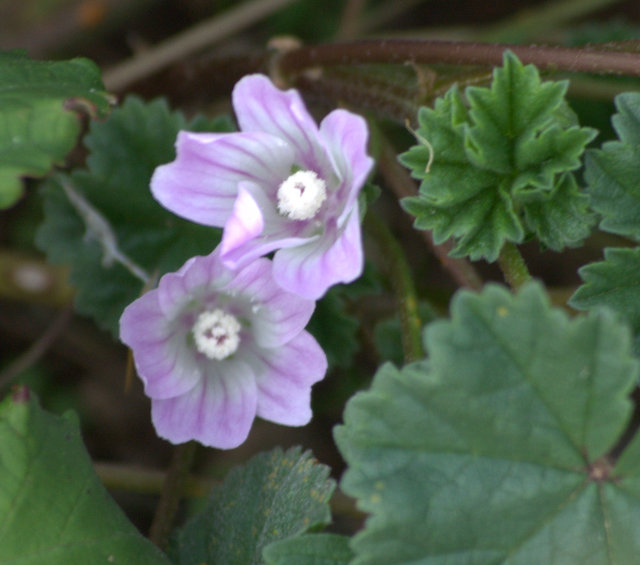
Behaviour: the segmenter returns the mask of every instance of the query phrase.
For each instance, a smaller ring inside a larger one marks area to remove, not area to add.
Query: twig
[[[95,237],[103,248],[103,257],[102,262],[105,267],[111,266],[114,262],[118,262],[143,283],[148,284],[150,277],[146,272],[132,260],[120,251],[117,242],[117,237],[107,219],[97,210],[78,192],[72,186],[64,177],[60,176],[58,179],[68,199],[78,214],[83,220],[87,229],[87,237]]]
[[[157,71],[225,38],[245,28],[277,10],[296,0],[252,0],[243,3],[225,12],[199,24],[106,71],[103,75],[103,81],[107,89],[113,91],[120,91],[124,89],[130,84],[152,74]]]
[[[66,327],[71,317],[73,309],[69,303],[57,316],[37,341],[32,344],[27,350],[5,369],[0,374],[0,390],[7,386],[22,372],[37,362],[50,348]]]

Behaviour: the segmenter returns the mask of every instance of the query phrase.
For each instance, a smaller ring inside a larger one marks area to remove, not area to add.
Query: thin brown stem
[[[0,374],[0,390],[8,385],[21,373],[36,363],[49,349],[67,326],[73,312],[73,308],[70,303],[60,312],[38,340],[34,343],[20,356]]]
[[[531,63],[542,69],[548,69],[605,74],[619,74],[640,77],[640,57],[633,53],[612,51],[610,45],[601,49],[595,47],[573,48],[530,45],[531,46],[469,42],[428,40],[360,40],[350,42],[305,46],[283,55],[279,61],[280,71],[286,74],[299,72],[310,67],[370,63],[409,63],[497,66],[502,63],[503,51],[510,49],[525,63]]]
[[[472,265],[466,259],[454,258],[448,256],[452,246],[447,242],[441,245],[435,245],[430,232],[422,230],[420,232],[428,247],[436,256],[443,267],[457,284],[462,287],[478,290],[483,286],[482,280]],[[378,168],[386,183],[398,199],[418,194],[414,182],[410,177],[407,171],[398,163],[395,150],[383,137],[378,162]]]
[[[197,446],[196,442],[192,441],[175,446],[171,463],[164,480],[161,496],[151,526],[149,536],[150,540],[162,549],[166,547],[184,489]]]

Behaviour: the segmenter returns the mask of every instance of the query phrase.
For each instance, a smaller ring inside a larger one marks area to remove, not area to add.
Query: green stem
[[[370,234],[374,237],[375,241],[387,262],[386,269],[398,301],[404,357],[405,363],[412,362],[423,357],[421,330],[421,321],[419,316],[417,295],[408,261],[403,251],[384,222],[370,210],[365,217],[365,226]]]
[[[498,259],[498,263],[502,271],[506,281],[514,291],[532,279],[525,262],[517,247],[512,242],[506,242],[501,249]]]
[[[184,489],[197,446],[196,442],[192,441],[183,444],[179,444],[175,448],[170,466],[166,474],[159,503],[151,525],[149,536],[150,540],[161,548],[166,548],[168,540]]]
[[[128,465],[102,462],[92,464],[97,475],[107,489],[142,494],[157,495],[162,494],[166,471],[146,469]],[[190,475],[185,480],[183,487],[183,496],[190,498],[206,497],[210,491],[218,482],[212,479]]]

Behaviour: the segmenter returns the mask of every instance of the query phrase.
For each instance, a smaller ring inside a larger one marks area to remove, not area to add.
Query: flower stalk
[[[422,326],[418,310],[418,299],[410,268],[404,252],[383,221],[370,210],[365,219],[365,228],[374,237],[383,257],[387,259],[386,270],[397,298],[399,313],[403,350],[405,363],[409,363],[423,357],[421,325]]]
[[[166,548],[168,540],[184,489],[194,458],[197,446],[195,440],[186,443],[177,445],[174,449],[172,460],[165,477],[159,502],[152,523],[149,534],[150,540],[162,549]]]

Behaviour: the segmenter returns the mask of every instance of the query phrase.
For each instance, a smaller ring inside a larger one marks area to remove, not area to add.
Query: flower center
[[[216,310],[201,312],[192,328],[192,330],[197,350],[211,359],[221,360],[226,358],[233,354],[238,348],[240,341],[239,333],[241,326],[237,319],[232,315],[226,313],[220,309],[214,309]]]
[[[315,172],[308,170],[300,170],[288,177],[280,186],[277,193],[278,201],[278,211],[283,215],[294,220],[306,220],[314,217],[317,213],[326,198],[326,184]]]

